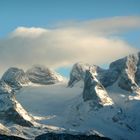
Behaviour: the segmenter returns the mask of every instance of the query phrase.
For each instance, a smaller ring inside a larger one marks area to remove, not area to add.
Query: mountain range
[[[0,81],[0,139],[22,139],[53,140],[57,139],[64,140],[104,140],[108,139],[117,140],[126,140],[139,139],[140,135],[140,83],[140,53],[136,53],[125,57],[115,61],[110,64],[107,70],[95,65],[87,64],[81,62],[74,64],[70,73],[70,77],[68,80],[51,69],[40,65],[36,65],[26,71],[14,67],[10,68],[5,72]]]

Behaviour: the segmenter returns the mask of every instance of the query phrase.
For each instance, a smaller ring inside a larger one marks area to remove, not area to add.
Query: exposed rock
[[[126,68],[125,67],[126,62],[127,58],[128,57],[124,57],[124,58],[119,59],[111,63],[110,62],[109,69],[111,69],[117,71],[119,73],[121,73],[122,69]]]
[[[125,90],[130,91],[131,91],[137,88],[140,82],[140,53],[136,54],[133,54],[123,58],[115,61],[110,64],[109,69],[106,69],[106,70],[94,65],[92,65],[81,63],[76,63],[73,67],[70,75],[70,79],[68,85],[69,86],[71,87],[75,85],[78,81],[83,80],[83,82],[86,74],[86,70],[90,70],[91,71],[93,75],[95,75],[97,80],[105,87],[111,86],[112,85],[116,82],[117,82],[119,87]]]
[[[113,85],[115,81],[116,82],[117,81],[119,74],[117,71],[111,69],[105,70],[100,68],[97,72],[97,77],[96,75],[97,78],[104,87],[107,87]]]
[[[70,79],[68,85],[69,87],[73,87],[75,83],[76,83],[81,80],[84,80],[85,76],[85,71],[88,70],[90,65],[88,64],[81,63],[78,63],[74,64],[74,65],[70,74]]]
[[[8,122],[13,122],[20,125],[25,126],[32,126],[36,123],[35,122],[32,116],[31,116],[27,113],[16,99],[14,94],[12,90],[10,90],[8,84],[7,86],[5,82],[4,84],[2,80],[0,83],[0,119],[5,121]]]
[[[83,96],[84,101],[92,100],[94,103],[94,104],[98,106],[99,105],[112,105],[113,103],[113,102],[109,96],[108,95],[104,87],[103,86],[89,70],[88,71],[87,69],[85,78],[84,83],[85,83],[84,87]]]
[[[10,68],[3,74],[5,75],[3,75],[1,80],[5,82],[7,84],[14,89],[20,89],[22,86],[27,85],[28,85],[30,81],[29,80],[28,78],[22,69],[15,68],[13,67],[14,68]]]
[[[4,125],[0,123],[0,134],[7,135],[11,134],[10,133],[10,130],[4,126]]]
[[[35,66],[33,67],[26,72],[29,79],[32,83],[42,84],[46,85],[50,84],[54,84],[60,82],[64,80],[62,76],[50,69],[43,66]]]
[[[81,134],[77,134],[73,135],[75,134],[60,133],[61,134],[53,133],[47,133],[36,137],[35,140],[111,140],[111,139],[103,137],[101,137],[97,135],[91,135]]]
[[[137,66],[137,72],[136,70],[135,77],[136,82],[140,87],[140,65]]]
[[[130,55],[133,56],[133,62],[134,60],[133,64],[135,61],[136,67],[135,65],[136,69],[135,67],[136,70],[135,75],[135,79],[137,84],[140,84],[140,52],[136,53],[138,54]]]
[[[111,69],[106,70],[99,67],[95,65],[91,65],[82,63],[78,63],[74,64],[74,65],[70,74],[70,79],[68,85],[69,87],[73,87],[75,84],[81,80],[84,81],[86,70],[89,70],[90,68],[90,70],[102,84],[105,87],[112,85],[117,79],[118,77],[118,72]]]
[[[13,136],[9,135],[0,134],[0,140],[25,140],[25,139],[17,136]]]
[[[136,55],[129,55],[126,60],[125,66],[120,75],[120,80],[119,78],[118,84],[121,88],[125,90],[130,91],[137,87],[136,81],[135,79],[135,75],[137,70],[138,56]]]

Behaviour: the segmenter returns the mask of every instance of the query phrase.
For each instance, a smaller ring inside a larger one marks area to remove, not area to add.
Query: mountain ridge
[[[139,84],[139,75],[138,75],[140,67],[140,53],[136,53],[138,54],[132,54],[128,56],[117,60],[111,63],[110,64],[108,69],[103,69],[98,66],[88,64],[80,63],[75,63],[73,67],[70,74],[70,79],[68,85],[70,87],[74,86],[74,84],[81,80],[84,81],[86,70],[88,70],[92,71],[92,72],[104,87],[106,87],[110,86],[116,82],[119,78],[118,85],[123,89],[129,91],[133,90],[133,88],[137,88]]]
[[[64,82],[62,77],[60,77],[61,81],[56,73],[47,68],[41,66],[34,67],[25,72],[23,70],[16,68],[9,68],[2,78],[0,82],[0,123],[3,131],[11,134],[10,130],[15,129],[20,135],[25,133],[26,138],[48,138],[50,132],[55,132],[59,135],[51,134],[51,138],[58,138],[63,139],[65,135],[59,136],[64,131],[68,134],[73,129],[77,132],[84,132],[96,130],[104,136],[114,139],[127,139],[138,138],[140,129],[139,114],[138,112],[140,103],[139,77],[140,65],[140,53],[136,53],[115,61],[110,64],[109,69],[105,70],[98,66],[81,63],[74,64],[70,75],[70,79],[68,83]],[[34,80],[43,81],[43,83],[37,82],[32,82],[33,84],[30,84],[29,76],[32,72]],[[44,114],[53,115],[49,117],[42,116],[42,114],[38,114],[42,109]],[[84,86],[78,87],[76,84],[82,80]],[[16,126],[8,127],[9,123]],[[20,132],[18,132],[18,127],[22,128]],[[55,126],[50,126],[47,124],[52,124]],[[28,112],[23,108],[24,106],[28,111]],[[79,136],[79,140],[83,138]],[[23,107],[21,106],[20,102],[22,103]],[[69,135],[66,136],[70,139]],[[45,75],[49,73],[51,75]],[[34,86],[34,83],[38,85]],[[61,105],[57,104],[61,102]],[[34,107],[32,109],[32,103]],[[125,135],[127,132],[128,136]],[[70,93],[66,94],[66,92]]]

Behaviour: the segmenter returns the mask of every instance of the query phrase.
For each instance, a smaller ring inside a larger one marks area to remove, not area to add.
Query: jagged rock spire
[[[84,83],[83,97],[84,101],[92,100],[93,101],[95,105],[112,105],[113,103],[113,102],[109,96],[108,95],[105,89],[101,83],[97,80],[96,75],[95,77],[92,73],[92,71],[88,70],[86,70],[86,73]]]
[[[85,64],[81,63],[76,63],[73,67],[70,76],[69,84],[67,84],[71,87],[75,85],[75,83],[79,81],[80,80],[84,81],[86,73],[86,71],[90,69],[91,72],[95,75],[96,75],[97,80],[105,87],[111,86],[112,85],[117,82],[118,86],[123,89],[129,91],[135,90],[138,86],[140,83],[140,53],[136,54],[133,54],[123,58],[115,61],[110,64],[109,69],[106,69],[106,70],[94,65]]]

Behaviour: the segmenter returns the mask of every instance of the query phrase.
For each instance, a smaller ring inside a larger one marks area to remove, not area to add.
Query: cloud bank
[[[129,30],[140,29],[140,17],[131,17],[117,17],[104,19],[84,21],[77,21],[61,23],[53,28],[47,29],[43,28],[31,27],[18,27],[5,38],[0,40],[0,61],[1,71],[5,71],[8,67],[15,66],[20,67],[25,69],[35,64],[40,64],[45,65],[49,67],[56,68],[62,67],[69,66],[77,62],[82,61],[87,62],[93,64],[99,64],[97,65],[108,63],[114,60],[129,54],[137,52],[138,50],[130,45],[125,41],[120,38],[118,35]]]

